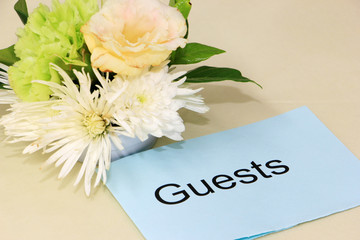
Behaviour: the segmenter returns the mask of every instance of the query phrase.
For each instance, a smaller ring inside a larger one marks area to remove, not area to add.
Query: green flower
[[[20,60],[10,67],[8,73],[11,86],[19,98],[25,101],[39,101],[48,100],[51,93],[50,87],[37,83],[32,83],[33,80],[42,80],[61,83],[58,73],[51,69],[50,63],[54,63],[62,68],[71,75],[71,69],[78,67],[87,66],[88,60],[86,54],[87,50],[84,44],[84,39],[80,29],[90,18],[94,14],[98,11],[98,5],[97,0],[67,0],[61,4],[58,0],[54,0],[52,4],[52,11],[46,6],[41,4],[29,17],[28,21],[24,28],[19,30],[17,34],[19,39],[15,46],[15,53]]]

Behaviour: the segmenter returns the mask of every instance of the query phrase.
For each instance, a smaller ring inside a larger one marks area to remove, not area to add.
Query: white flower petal
[[[136,137],[142,140],[146,140],[149,134],[158,137],[166,136],[172,139],[177,140],[181,139],[181,132],[184,131],[184,126],[180,117],[177,112],[180,108],[184,108],[203,113],[208,110],[200,96],[196,95],[202,88],[194,90],[180,86],[185,82],[186,77],[174,82],[174,80],[185,74],[183,72],[172,74],[168,73],[168,66],[161,68],[154,68],[150,71],[134,77],[116,76],[114,80],[105,83],[103,95],[117,106],[114,117],[119,124],[128,132],[134,132]]]
[[[48,85],[53,92],[52,100],[40,102],[18,102],[12,105],[10,109],[11,112],[1,118],[0,122],[5,128],[5,134],[12,137],[8,140],[13,142],[26,141],[33,142],[24,149],[24,153],[32,153],[41,149],[46,153],[52,153],[45,163],[46,165],[54,163],[56,167],[62,165],[58,178],[64,178],[71,171],[78,160],[84,156],[84,160],[82,166],[75,182],[75,186],[84,177],[85,191],[88,196],[91,190],[91,180],[98,167],[98,172],[94,185],[98,185],[101,180],[106,181],[106,170],[110,168],[111,152],[110,138],[115,139],[115,133],[121,133],[128,136],[134,133],[127,133],[126,130],[113,116],[115,112],[115,105],[107,101],[104,95],[105,91],[102,87],[108,87],[109,83],[109,78],[104,79],[96,70],[96,75],[103,86],[99,86],[95,91],[91,90],[91,82],[90,75],[83,72],[73,71],[78,80],[79,86],[76,85],[66,72],[53,64],[53,68],[59,72],[63,79],[63,85],[44,81],[35,81],[42,84]],[[131,130],[128,123],[126,126]],[[117,145],[121,145],[118,140]]]

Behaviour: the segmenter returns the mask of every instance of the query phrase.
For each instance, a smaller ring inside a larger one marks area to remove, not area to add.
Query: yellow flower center
[[[83,121],[83,123],[87,129],[89,133],[92,137],[95,137],[102,134],[106,132],[107,127],[109,126],[110,122],[109,120],[102,117],[95,113],[93,113],[86,116],[85,117]]]
[[[137,98],[138,101],[143,104],[144,103],[148,100],[147,99],[145,95],[138,95]]]

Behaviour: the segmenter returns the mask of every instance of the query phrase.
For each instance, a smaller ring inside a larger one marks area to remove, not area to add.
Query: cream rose
[[[185,20],[181,13],[175,8],[169,6],[157,0],[107,0],[103,7],[99,12],[92,16],[88,23],[83,26],[81,30],[84,35],[86,43],[91,53],[91,62],[93,67],[105,72],[109,71],[125,75],[136,75],[147,69],[151,66],[156,66],[167,60],[172,51],[180,47],[184,47],[187,40],[183,38],[187,29]]]

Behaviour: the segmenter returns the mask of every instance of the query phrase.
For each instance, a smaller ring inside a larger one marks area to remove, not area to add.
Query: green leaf
[[[12,66],[15,62],[19,60],[16,56],[15,54],[14,45],[11,46],[5,49],[0,50],[0,63],[2,63],[8,66]]]
[[[184,37],[186,39],[188,39],[189,33],[189,23],[187,19],[186,21],[186,25],[187,29],[186,33]]]
[[[4,86],[6,85],[4,83],[0,82],[0,89],[5,89],[6,91],[6,88]],[[1,77],[0,76],[0,78],[1,78]]]
[[[0,67],[0,80],[7,79],[4,74],[5,74],[8,72]],[[0,89],[6,89],[4,87],[4,83],[0,82]]]
[[[183,48],[179,48],[175,51],[172,54],[170,60],[171,60],[170,64],[172,65],[177,64],[192,64],[200,62],[206,60],[215,55],[220,54],[225,52],[225,51],[217,48],[205,45],[198,43],[189,43]]]
[[[173,7],[175,7],[181,12],[185,19],[187,19],[191,9],[192,5],[190,2],[190,0],[170,0],[169,5]]]
[[[260,87],[263,88],[258,83],[243,76],[242,75],[240,71],[235,69],[229,68],[221,68],[205,66],[204,66],[197,68],[186,73],[183,77],[185,76],[187,77],[186,82],[193,83],[215,82],[227,80],[230,80],[238,82],[250,82],[254,83]]]
[[[16,4],[15,3],[14,8],[20,18],[24,25],[25,24],[27,23],[28,16],[28,12],[27,5],[25,0],[18,0]]]

